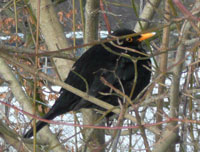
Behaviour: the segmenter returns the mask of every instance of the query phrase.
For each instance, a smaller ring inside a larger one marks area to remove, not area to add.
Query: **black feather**
[[[104,101],[115,106],[119,105],[118,104],[118,96],[112,94],[108,95],[104,95],[100,92],[109,93],[111,89],[105,85],[101,82],[100,77],[102,77],[114,86],[120,90],[124,90],[125,94],[129,95],[132,87],[136,69],[134,69],[134,65],[132,60],[123,56],[124,53],[136,58],[139,57],[144,57],[143,55],[116,47],[109,42],[103,44],[117,54],[112,53],[100,44],[92,47],[88,50],[77,60],[68,76],[64,82],[68,84],[83,91]],[[47,114],[42,118],[46,119],[51,120],[60,115],[68,112],[74,110],[78,110],[82,108],[96,108],[102,110],[106,110],[88,101],[83,100],[78,96],[62,88],[60,94],[60,96]],[[133,100],[148,84],[152,73],[143,66],[150,67],[150,59],[145,59],[137,61],[137,81],[135,89],[132,98]],[[146,53],[145,49],[142,49],[138,40],[140,36],[133,37],[133,42],[128,42],[124,39],[120,40],[122,42],[122,46],[131,48],[141,52]],[[121,36],[135,33],[131,30],[123,29],[114,32],[113,35],[117,36]],[[47,123],[39,121],[36,125],[36,130],[38,131],[46,125]],[[29,138],[33,136],[33,131],[31,128],[24,136],[25,138]],[[117,45],[117,40],[113,42]],[[83,78],[84,78],[87,82],[86,84]],[[88,84],[88,90],[86,89]]]

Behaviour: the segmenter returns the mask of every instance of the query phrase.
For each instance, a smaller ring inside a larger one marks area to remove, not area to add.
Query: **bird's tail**
[[[38,121],[36,124],[36,132],[37,132],[42,129],[46,124],[47,126],[47,123],[42,121]],[[55,117],[54,112],[53,114],[51,110],[42,118],[44,119],[51,120],[55,118],[56,116]],[[23,137],[26,138],[31,138],[33,135],[33,127],[29,130],[28,131]]]

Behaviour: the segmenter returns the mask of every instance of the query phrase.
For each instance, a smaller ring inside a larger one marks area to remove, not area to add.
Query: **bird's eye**
[[[125,39],[127,40],[125,41],[129,42],[133,42],[133,38],[131,37],[129,37]]]

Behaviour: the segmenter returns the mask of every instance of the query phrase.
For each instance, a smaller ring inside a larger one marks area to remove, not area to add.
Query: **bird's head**
[[[156,34],[155,32],[152,32],[138,35],[134,36],[132,35],[137,33],[135,33],[135,32],[129,29],[122,29],[114,31],[111,35],[113,37],[120,37],[114,42],[118,45],[127,47],[131,46],[130,47],[134,46],[137,47],[142,41],[147,39],[150,38]],[[124,38],[119,38],[121,37],[124,36],[125,36]]]

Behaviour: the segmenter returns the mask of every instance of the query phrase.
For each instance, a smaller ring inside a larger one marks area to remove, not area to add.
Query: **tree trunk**
[[[41,1],[40,10],[40,26],[41,32],[44,38],[49,51],[55,51],[59,49],[63,49],[69,47],[69,45],[67,41],[62,27],[57,17],[52,3],[51,0],[43,0]],[[69,72],[72,66],[73,62],[69,60],[63,59],[53,58],[55,65],[62,80],[64,80]],[[34,12],[36,12],[37,6],[37,1],[35,0],[30,0],[31,5]]]
[[[40,6],[40,26],[41,32],[44,38],[49,51],[54,51],[58,49],[68,48],[69,44],[67,42],[63,29],[60,24],[56,15],[56,13],[52,4],[51,0],[42,0]],[[57,145],[53,150],[59,152],[63,151],[67,151],[66,150],[60,143],[56,137],[56,136],[51,133],[48,127],[45,127],[45,129],[42,129],[39,133],[41,140],[43,140],[49,143],[50,147]],[[73,63],[74,62],[64,59],[53,58],[56,67],[61,79],[64,80],[67,76],[67,75],[70,70]],[[34,13],[36,14],[37,10],[37,5],[38,5],[36,0],[30,0],[30,3],[32,7]]]
[[[89,0],[86,1],[85,10],[85,32],[84,43],[88,43],[98,39],[98,17],[99,5],[99,1]],[[86,143],[82,150],[82,151],[91,152],[96,151],[103,152],[104,150],[103,145],[105,141],[104,138],[104,130],[90,129],[85,129],[84,132],[83,136],[84,136]],[[100,125],[95,123],[99,117],[100,116],[93,111],[93,110],[84,109],[82,110],[83,116],[83,123],[85,124]]]

